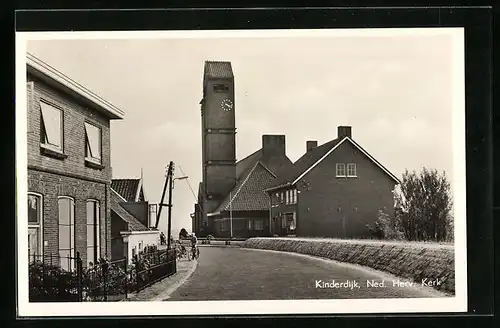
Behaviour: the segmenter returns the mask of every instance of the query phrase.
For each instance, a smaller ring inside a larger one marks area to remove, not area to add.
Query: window
[[[264,230],[263,225],[263,220],[255,220],[253,221],[254,225],[254,230],[260,231]]]
[[[140,254],[143,250],[143,242],[142,241],[138,243],[138,248]]]
[[[93,263],[94,265],[100,256],[100,223],[100,209],[99,202],[94,200],[87,200],[87,225],[86,223],[87,230],[87,264]]]
[[[220,231],[223,232],[225,231],[225,226],[224,221],[221,220],[220,223]]]
[[[42,238],[43,240],[42,233],[42,199],[41,195],[30,193],[28,193],[28,249],[29,261],[38,260],[38,256],[42,255],[42,244],[43,246]]]
[[[98,127],[89,123],[85,123],[86,146],[86,150],[85,155],[86,160],[99,164],[101,163],[101,129]]]
[[[341,163],[337,163],[336,166],[336,176],[339,177],[344,177],[346,175],[345,168],[345,164]]]
[[[296,212],[293,212],[292,219],[290,223],[290,230],[295,230],[296,228]]]
[[[137,254],[137,249],[138,248],[134,247],[132,249],[132,257],[135,257]]]
[[[41,137],[41,141],[44,147],[57,151],[62,152],[63,150],[63,114],[61,110],[44,102],[40,102],[42,120],[42,124],[41,128],[42,132]]]
[[[59,217],[58,215],[59,223],[59,255],[61,263],[60,264],[61,268],[67,270],[73,270],[74,266],[74,259],[75,255],[74,252],[75,248],[74,235],[75,237],[74,228],[74,201],[72,198],[64,197],[59,197],[58,203]]]
[[[281,203],[285,202],[284,201],[284,193],[282,192],[280,193]]]
[[[293,190],[292,191],[292,203],[294,203],[294,205],[297,201],[297,190],[295,189]]]
[[[285,193],[285,204],[289,204],[289,190],[286,190]]]
[[[247,222],[248,226],[247,225],[248,229],[248,230],[252,230],[253,228],[253,223],[252,225],[253,221],[252,220],[248,220]]]
[[[351,177],[355,177],[357,176],[356,171],[356,164],[352,163],[348,163],[350,164],[347,164],[347,176]]]
[[[156,223],[157,209],[157,204],[149,204],[149,215],[150,213],[149,227],[154,227]]]
[[[228,92],[229,88],[230,87],[226,84],[214,84],[213,88],[214,92]]]

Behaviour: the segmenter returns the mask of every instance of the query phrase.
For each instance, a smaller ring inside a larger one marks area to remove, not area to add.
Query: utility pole
[[[169,190],[168,211],[168,230],[167,239],[168,237],[167,246],[167,250],[170,250],[171,244],[170,245],[171,237],[170,239],[171,231],[171,227],[172,219],[171,215],[172,203],[173,181],[173,176],[174,164],[171,160],[169,167]]]
[[[171,222],[171,218],[172,196],[172,184],[173,168],[174,164],[173,161],[170,161],[167,171],[166,176],[166,180],[164,186],[160,203],[157,215],[155,228],[158,228],[159,221],[161,214],[161,209],[165,206],[169,207],[168,214],[168,220],[167,243],[167,249],[170,249],[170,244]],[[168,184],[170,186],[169,191],[169,203],[164,205],[164,200],[167,187]]]

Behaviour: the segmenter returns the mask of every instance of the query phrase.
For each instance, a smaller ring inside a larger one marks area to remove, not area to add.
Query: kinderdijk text
[[[419,283],[413,281],[401,279],[385,280],[365,280],[364,283],[356,280],[330,280],[326,281],[322,280],[315,280],[315,288],[323,289],[336,288],[352,289],[357,288],[361,288],[361,284],[368,288],[376,288],[397,287],[405,288],[421,286],[422,287],[430,287],[439,286],[443,282],[439,279],[431,279],[425,278]]]

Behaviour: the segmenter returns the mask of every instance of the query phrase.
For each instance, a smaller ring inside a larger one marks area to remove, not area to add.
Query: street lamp
[[[188,176],[181,176],[183,177],[178,177],[173,179],[173,183],[175,180],[183,180],[188,179]],[[174,184],[172,184],[172,189],[174,189]]]

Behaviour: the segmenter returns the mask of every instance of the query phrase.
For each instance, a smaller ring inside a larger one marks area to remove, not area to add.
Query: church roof
[[[269,186],[276,177],[264,164],[258,161],[243,175],[243,179],[239,180],[232,192],[227,196],[215,211],[216,212],[229,211],[250,211],[267,210],[269,207],[269,201],[268,196],[264,190]]]
[[[234,78],[233,73],[231,65],[231,62],[225,61],[205,61],[204,76],[206,78]]]
[[[261,148],[238,162],[236,168],[238,181],[230,194],[228,194],[214,212],[228,211],[231,194],[232,202],[231,206],[233,211],[244,211],[267,210],[269,207],[269,201],[265,189],[271,187],[279,176],[292,168],[293,164],[286,155],[281,155],[265,156]]]

